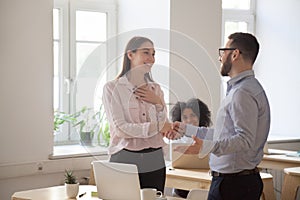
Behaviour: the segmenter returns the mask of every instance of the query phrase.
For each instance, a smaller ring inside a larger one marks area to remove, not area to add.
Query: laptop
[[[140,200],[140,186],[137,167],[136,165],[129,164],[117,163],[106,161],[92,161],[94,173],[98,196],[100,199],[111,200]]]
[[[173,150],[177,146],[190,146],[190,144],[184,143],[172,143],[172,156],[171,154],[172,162],[172,166],[173,168],[188,169],[210,169],[209,164],[209,155],[208,155],[203,158],[199,158],[198,155],[195,155],[183,154],[179,152]]]
[[[268,143],[266,142],[263,149],[264,154],[269,155],[285,155],[287,152],[288,151],[276,149],[270,149]]]
[[[300,157],[300,151],[283,150],[279,149],[270,149],[268,143],[266,142],[263,150],[264,154],[269,155],[284,155],[290,157]]]

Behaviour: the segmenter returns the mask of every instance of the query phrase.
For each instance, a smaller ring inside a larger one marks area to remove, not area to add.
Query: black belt
[[[257,174],[259,173],[259,169],[257,167],[253,168],[255,169],[245,170],[235,173],[221,173],[213,171],[210,172],[211,176],[216,177],[222,177],[235,176],[239,176],[250,175]]]
[[[140,150],[129,150],[124,148],[123,150],[130,152],[137,153],[147,153],[156,151],[162,149],[161,147],[159,148],[148,148]]]

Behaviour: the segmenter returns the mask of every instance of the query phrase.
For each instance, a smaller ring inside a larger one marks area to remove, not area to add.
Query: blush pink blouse
[[[167,120],[167,116],[166,105],[165,107],[163,92],[157,83],[148,83],[147,87],[152,90],[158,95],[159,95],[163,103],[163,106],[159,105],[155,105],[144,101],[139,100],[137,96],[133,93],[136,88],[133,84],[130,83],[126,77],[121,77],[121,78],[107,82],[104,87],[103,92],[103,103],[108,121],[110,125],[110,145],[107,152],[111,155],[125,148],[125,149],[136,151],[148,148],[158,148],[166,145],[162,135],[159,131],[163,126],[164,122]]]

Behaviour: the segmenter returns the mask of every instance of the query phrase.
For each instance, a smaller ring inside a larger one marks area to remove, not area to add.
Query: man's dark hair
[[[250,60],[253,65],[255,61],[259,51],[259,44],[256,38],[256,37],[249,33],[246,33],[239,32],[229,35],[228,39],[232,40],[230,47],[239,49],[245,60]]]

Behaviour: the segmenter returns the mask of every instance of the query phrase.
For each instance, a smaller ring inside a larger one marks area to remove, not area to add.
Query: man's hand
[[[173,127],[173,123],[167,122],[165,122],[163,127],[160,131],[160,132],[163,136],[169,138],[167,139],[172,139],[172,140],[181,138],[183,136],[181,135],[172,129]]]
[[[166,131],[162,131],[164,136],[169,139],[174,140],[179,139],[184,135],[185,129],[185,124],[180,122],[174,122],[172,125],[171,129],[170,129]]]
[[[199,153],[202,148],[203,142],[204,141],[200,139],[193,135],[192,137],[194,141],[195,142],[191,145],[187,147],[185,146],[178,146],[174,148],[175,151],[185,154],[199,154]]]
[[[176,122],[173,123],[173,127],[172,127],[174,131],[178,133],[182,136],[185,134],[186,130],[186,125],[185,123],[176,121]]]
[[[165,137],[172,140],[180,139],[182,136],[182,135],[175,131],[171,129],[171,130],[168,131],[163,133],[164,137]]]

